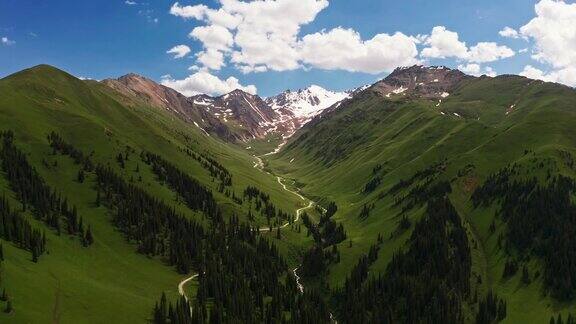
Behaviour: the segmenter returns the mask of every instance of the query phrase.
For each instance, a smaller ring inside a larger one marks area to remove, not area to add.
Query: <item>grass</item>
[[[490,174],[511,163],[519,163],[530,168],[532,174],[545,178],[545,170],[537,170],[526,150],[540,158],[558,162],[554,172],[574,176],[574,171],[563,168],[556,155],[559,149],[575,152],[576,142],[576,95],[572,89],[517,77],[504,76],[496,78],[480,78],[456,90],[437,107],[435,102],[398,98],[386,99],[366,93],[328,115],[305,126],[279,154],[264,157],[266,170],[283,176],[291,186],[299,188],[304,195],[323,205],[333,200],[339,206],[334,220],[343,223],[349,239],[338,245],[342,261],[330,266],[327,281],[332,288],[341,286],[353,267],[382,234],[384,238],[377,261],[370,267],[370,276],[384,272],[393,255],[405,247],[411,229],[396,235],[401,212],[387,192],[394,184],[439,161],[446,160],[446,169],[439,177],[452,183],[453,191],[450,197],[461,217],[471,243],[472,271],[483,279],[471,285],[481,293],[493,290],[506,299],[508,306],[507,322],[543,322],[559,312],[576,312],[576,303],[558,303],[543,294],[541,277],[528,285],[520,284],[520,274],[506,281],[501,278],[506,256],[496,247],[497,233],[506,230],[500,221],[495,234],[489,234],[496,208],[473,209],[469,200],[472,190]],[[268,194],[279,208],[292,212],[305,202],[283,190],[274,176],[254,168],[255,157],[272,151],[282,140],[273,136],[239,145],[230,145],[204,133],[165,111],[146,106],[133,98],[125,97],[95,81],[82,81],[49,66],[40,66],[0,80],[0,114],[1,128],[15,130],[17,146],[26,152],[29,160],[50,185],[76,205],[85,223],[92,226],[95,242],[90,248],[82,248],[77,240],[47,230],[49,252],[33,264],[30,254],[2,241],[6,258],[1,269],[2,283],[12,298],[15,311],[11,314],[0,313],[0,322],[27,323],[47,322],[80,323],[108,322],[141,323],[149,319],[155,302],[163,292],[175,299],[179,281],[185,278],[160,260],[135,253],[135,246],[113,228],[109,209],[95,206],[94,175],[89,175],[82,185],[75,180],[78,169],[67,156],[53,156],[45,137],[52,130],[86,153],[93,152],[96,162],[110,165],[127,179],[134,179],[138,185],[175,208],[179,213],[202,222],[207,220],[178,201],[174,192],[159,182],[149,168],[137,157],[141,149],[161,155],[211,189],[226,216],[237,213],[244,221],[249,207],[245,204],[241,206],[217,191],[217,184],[199,163],[182,152],[186,148],[213,157],[233,174],[232,190],[239,196],[247,185],[255,185]],[[277,240],[275,231],[267,235],[275,242],[291,269],[297,267],[305,250],[313,244],[304,227],[300,233],[288,225]],[[364,193],[363,188],[372,177],[375,166],[381,166],[382,183],[374,192]],[[136,150],[122,170],[115,161],[116,154],[126,151],[126,145]],[[0,193],[6,193],[15,207],[19,205],[4,178],[0,174]],[[413,224],[424,213],[423,205],[406,214]],[[529,261],[530,273],[542,272],[541,261],[534,257]],[[358,216],[364,204],[375,205],[368,218],[361,220]],[[188,296],[194,296],[197,285],[195,280],[185,286]],[[259,216],[254,224],[261,227],[266,221]],[[42,165],[42,159],[58,166],[49,168]],[[460,173],[467,165],[475,166],[469,173]],[[27,214],[37,228],[46,228]],[[308,210],[313,220],[319,218],[316,212]],[[465,316],[471,321],[474,305]],[[306,281],[308,287],[318,284]]]
[[[385,239],[376,262],[370,268],[371,276],[384,272],[393,254],[403,248],[410,231],[390,239],[390,234],[396,230],[400,210],[393,207],[393,198],[386,194],[387,190],[401,179],[407,179],[417,171],[447,158],[447,167],[441,178],[451,182],[454,191],[451,198],[458,211],[467,230],[473,259],[472,271],[482,277],[482,284],[472,284],[485,294],[490,288],[506,299],[508,306],[507,322],[547,322],[551,315],[576,311],[576,303],[557,303],[543,293],[541,277],[527,286],[520,283],[520,273],[510,280],[502,281],[502,270],[507,257],[496,247],[496,234],[489,235],[489,226],[494,216],[494,209],[476,210],[471,206],[469,198],[474,188],[490,174],[511,163],[530,164],[529,157],[525,156],[525,150],[531,150],[540,159],[557,159],[557,149],[573,151],[576,146],[576,92],[566,87],[529,80],[521,77],[504,76],[496,78],[481,78],[467,84],[453,93],[438,107],[432,102],[394,98],[390,100],[366,93],[354,99],[352,103],[307,126],[290,141],[285,150],[267,160],[269,168],[286,177],[296,179],[306,195],[325,201],[336,201],[338,209],[335,219],[342,223],[353,245],[350,249],[347,241],[340,244],[341,262],[330,266],[328,278],[331,287],[342,285],[346,277],[361,256],[366,253],[381,232]],[[372,177],[372,168],[382,165],[383,182],[374,193],[362,194],[362,188]],[[375,204],[369,219],[361,220],[358,216],[364,204]],[[531,273],[543,273],[540,261],[533,257],[529,264]],[[459,177],[457,172],[469,164],[474,164],[473,173]],[[422,213],[423,209],[415,209],[407,215],[414,222]],[[546,174],[531,166],[531,175]],[[500,221],[496,232],[505,230]],[[557,171],[574,176],[573,172]],[[472,314],[467,314],[468,320],[472,321]],[[513,104],[515,109],[506,113]]]
[[[12,300],[15,311],[11,314],[0,313],[0,322],[21,323],[42,323],[59,321],[63,323],[99,323],[104,322],[141,323],[150,319],[154,304],[165,291],[170,299],[177,296],[177,285],[184,277],[158,259],[138,254],[134,244],[126,241],[111,223],[111,213],[106,207],[95,207],[95,176],[90,174],[82,185],[75,180],[79,169],[67,156],[53,156],[46,139],[48,132],[56,131],[67,141],[86,153],[94,152],[94,162],[109,164],[128,180],[132,178],[140,186],[188,217],[203,221],[203,217],[175,200],[176,194],[165,185],[160,184],[149,168],[138,157],[140,150],[146,150],[161,155],[213,190],[215,197],[227,217],[235,213],[244,219],[249,206],[235,204],[231,199],[217,192],[217,183],[213,182],[208,171],[181,151],[186,148],[211,156],[232,172],[234,193],[241,196],[245,186],[254,185],[270,195],[273,202],[282,210],[293,211],[301,203],[297,197],[287,196],[275,178],[253,168],[254,158],[243,149],[206,136],[197,129],[165,112],[124,97],[103,85],[92,81],[81,81],[63,72],[48,66],[39,66],[0,80],[0,92],[4,94],[0,99],[0,123],[2,130],[9,129],[15,131],[16,145],[27,153],[29,161],[49,184],[76,206],[86,225],[90,225],[96,241],[90,248],[83,248],[77,240],[64,235],[58,236],[41,223],[33,220],[35,227],[47,230],[48,253],[42,256],[38,263],[32,263],[30,253],[18,249],[7,242],[3,242],[6,259],[3,263],[1,287],[5,287]],[[124,170],[115,161],[115,155],[126,150],[127,145],[137,152],[131,155]],[[4,178],[0,174],[0,193],[6,193],[13,202],[13,207],[19,205]],[[47,168],[42,163],[43,158],[58,166]],[[191,284],[185,288],[194,296],[195,286]],[[265,224],[265,219],[258,218],[256,224]]]

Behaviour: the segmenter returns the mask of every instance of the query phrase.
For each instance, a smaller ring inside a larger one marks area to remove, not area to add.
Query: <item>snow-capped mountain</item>
[[[266,103],[273,109],[281,112],[285,110],[290,111],[296,118],[310,118],[318,114],[323,110],[344,99],[350,95],[346,92],[333,92],[316,85],[311,85],[310,87],[296,91],[288,90],[276,96],[266,98]]]
[[[220,120],[230,128],[240,135],[241,139],[245,140],[253,138],[260,138],[264,137],[275,128],[274,121],[278,119],[279,115],[267,105],[265,101],[257,95],[253,95],[238,89],[218,97],[212,97],[205,95],[198,95],[190,98],[195,105],[199,106]]]
[[[315,85],[296,91],[288,90],[278,95],[264,99],[258,96],[247,93],[241,90],[236,90],[218,97],[214,97],[203,94],[190,97],[185,96],[170,88],[166,87],[139,75],[130,74],[116,79],[106,79],[103,83],[116,90],[126,95],[138,97],[147,104],[168,110],[197,127],[207,135],[215,134],[221,138],[231,142],[251,140],[257,138],[264,138],[268,135],[274,133],[286,138],[291,136],[306,123],[326,109],[354,95],[359,89],[345,92],[334,92]]]

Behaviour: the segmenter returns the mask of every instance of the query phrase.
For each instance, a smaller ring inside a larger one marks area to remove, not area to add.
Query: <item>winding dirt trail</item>
[[[289,189],[283,181],[285,181],[285,179],[279,176],[276,176],[277,181],[282,187],[286,191],[298,197],[304,201],[308,201],[307,205],[296,210],[296,217],[294,223],[299,221],[302,213],[304,210],[312,208],[315,206],[315,202],[308,199],[296,191]],[[254,156],[255,160],[253,167],[267,174],[275,176],[269,172],[264,169],[264,163],[261,157],[264,156],[269,156],[278,153],[280,148],[286,143],[282,143],[279,147],[272,152],[265,154],[261,156]],[[291,223],[287,222],[280,226],[269,228],[271,227],[262,227],[258,230],[261,232],[268,232],[279,228],[281,229],[287,227]]]
[[[308,201],[307,206],[296,209],[296,217],[294,220],[294,224],[300,220],[302,212],[307,209],[313,208],[316,204],[315,202],[305,197],[296,191],[290,189],[282,182],[286,180],[280,176],[276,176],[278,182],[285,191],[297,196],[304,201]],[[273,155],[279,152],[281,148],[285,143],[284,141],[272,152],[259,156],[254,156],[255,160],[253,167],[267,174],[275,176],[264,169],[264,163],[261,157]],[[178,291],[188,302],[188,298],[185,293],[184,286],[190,281],[198,277],[198,273],[184,279],[178,285]],[[297,272],[300,267],[295,267],[292,271],[295,277],[298,289],[302,294],[304,291],[304,287],[301,283],[301,279]],[[269,232],[281,228],[279,229],[285,228],[291,224],[287,222],[280,226],[269,228],[271,227],[263,227],[259,228],[259,232]],[[337,323],[331,312],[330,314],[330,318],[333,323]]]

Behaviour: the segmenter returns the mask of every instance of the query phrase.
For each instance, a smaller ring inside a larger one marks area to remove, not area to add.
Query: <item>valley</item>
[[[560,314],[565,318],[576,312],[572,279],[574,240],[576,126],[576,92],[572,88],[512,75],[474,77],[446,67],[412,66],[398,69],[371,86],[336,93],[314,86],[264,99],[239,90],[217,97],[198,95],[188,97],[136,74],[100,81],[80,80],[52,66],[40,65],[0,79],[0,122],[2,134],[0,188],[5,203],[0,211],[6,225],[0,227],[0,290],[7,294],[0,307],[11,310],[0,314],[0,322],[90,322],[163,323],[240,322],[345,323],[449,322],[465,323],[546,322]]]

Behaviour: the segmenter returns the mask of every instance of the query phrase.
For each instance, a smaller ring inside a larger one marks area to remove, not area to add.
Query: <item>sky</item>
[[[38,64],[50,64],[79,77],[99,80],[123,75],[131,72],[143,75],[188,95],[203,93],[219,95],[238,88],[264,96],[271,96],[287,89],[299,89],[314,84],[335,91],[347,90],[382,79],[396,67],[416,64],[448,66],[475,75],[519,74],[534,78],[576,86],[576,3],[572,0],[407,0],[403,1],[373,0],[209,0],[205,1],[127,0],[90,1],[86,0],[0,0],[0,78]]]

